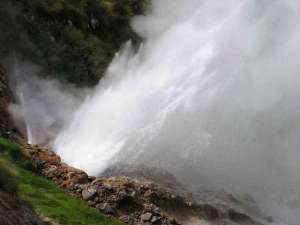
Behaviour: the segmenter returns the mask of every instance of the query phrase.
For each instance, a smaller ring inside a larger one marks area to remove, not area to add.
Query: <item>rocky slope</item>
[[[171,189],[149,181],[142,181],[124,176],[116,177],[91,177],[82,171],[62,163],[60,158],[55,153],[37,146],[23,145],[23,152],[32,160],[37,168],[47,177],[51,179],[58,185],[85,201],[91,206],[96,208],[101,212],[109,216],[115,217],[125,223],[137,225],[140,224],[204,224],[220,224],[224,225],[229,224],[258,225],[262,223],[257,222],[247,215],[232,208],[228,209],[217,208],[209,203],[202,204],[198,204],[191,199]]]
[[[156,168],[149,168],[143,165],[132,165],[120,164],[116,164],[108,168],[101,174],[99,174],[99,176],[109,178],[109,177],[124,176],[128,177],[132,179],[137,179],[140,181],[151,181],[151,182],[159,184],[164,187],[167,188],[174,190],[179,193],[188,197],[189,196],[190,197],[189,191],[184,187],[184,185],[177,181],[177,179],[171,174],[167,171],[162,169]]]

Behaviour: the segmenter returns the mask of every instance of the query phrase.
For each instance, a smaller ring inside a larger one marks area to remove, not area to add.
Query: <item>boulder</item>
[[[88,189],[84,189],[82,192],[82,196],[83,200],[90,200],[93,196],[94,198],[94,196],[97,192],[98,191],[94,188],[86,188]]]

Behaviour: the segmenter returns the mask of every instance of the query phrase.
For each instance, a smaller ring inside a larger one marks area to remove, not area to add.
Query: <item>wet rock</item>
[[[129,223],[130,219],[129,216],[123,215],[124,216],[120,216],[119,219],[121,222],[125,223]]]
[[[98,209],[99,209],[103,212],[109,215],[116,215],[116,206],[114,204],[106,203],[102,203],[104,204],[100,204],[98,205]]]
[[[141,220],[144,221],[150,221],[152,217],[152,214],[148,212],[149,213],[146,213],[142,215],[141,216]]]
[[[211,205],[207,204],[202,204],[197,206],[197,210],[203,218],[205,218],[211,220],[216,220],[221,218],[225,215],[222,215],[222,212],[218,210],[218,209]]]
[[[153,216],[151,220],[151,223],[158,224],[156,223],[160,222],[160,218],[156,216]]]
[[[83,200],[90,200],[97,192],[98,191],[94,188],[87,188],[89,189],[84,189],[82,192],[82,196]]]
[[[228,215],[230,219],[236,222],[251,221],[253,220],[247,215],[240,212],[238,212],[232,209],[231,208],[228,212]]]
[[[52,165],[50,166],[43,171],[44,173],[47,177],[51,178],[55,176],[55,172],[56,172],[58,168],[56,167],[58,166]]]

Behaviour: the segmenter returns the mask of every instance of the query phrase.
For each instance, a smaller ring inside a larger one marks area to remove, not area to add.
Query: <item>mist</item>
[[[99,174],[114,163],[143,164],[168,170],[192,190],[196,190],[200,187],[212,187],[236,193],[246,193],[252,195],[267,214],[273,216],[277,224],[297,225],[300,220],[300,175],[299,171],[300,125],[300,65],[298,61],[300,50],[300,3],[296,0],[226,0],[222,1],[213,0],[154,0],[146,16],[137,17],[131,22],[134,29],[145,40],[136,52],[129,41],[116,55],[105,75],[93,92],[82,94],[72,88],[68,89],[53,81],[41,81],[36,78],[23,80],[15,91],[23,96],[23,104],[11,107],[16,119],[21,111],[27,125],[32,129],[30,142],[50,145],[62,158],[65,162],[82,169],[93,175]]]
[[[38,144],[44,146],[51,147],[55,138],[58,134],[70,121],[73,114],[80,105],[89,91],[88,89],[79,89],[72,85],[62,83],[56,80],[46,79],[41,79],[38,75],[41,71],[39,67],[31,63],[20,60],[15,55],[6,60],[9,70],[10,85],[14,93],[15,103],[10,105],[9,110],[12,115],[16,125],[21,132],[25,135],[29,144]]]

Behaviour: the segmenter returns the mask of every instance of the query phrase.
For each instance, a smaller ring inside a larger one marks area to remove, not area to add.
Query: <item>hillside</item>
[[[121,223],[106,218],[94,209],[90,208],[85,204],[79,200],[69,195],[39,174],[37,170],[35,170],[30,161],[24,159],[21,150],[18,145],[7,139],[0,138],[0,213],[0,220],[2,225],[9,224],[19,225],[24,224],[28,225],[39,224],[82,225],[117,225]],[[41,222],[36,218],[34,211],[39,215]],[[9,205],[11,205],[8,210]]]
[[[67,81],[81,86],[92,85],[96,84],[101,77],[116,52],[124,42],[131,40],[135,43],[139,43],[140,39],[133,31],[130,26],[130,20],[134,15],[138,15],[143,13],[149,0],[51,0],[46,1],[42,0],[4,0],[0,2],[0,27],[1,31],[0,44],[2,46],[0,50],[0,61],[16,53],[19,58],[41,67],[40,76],[50,76],[58,79]]]

